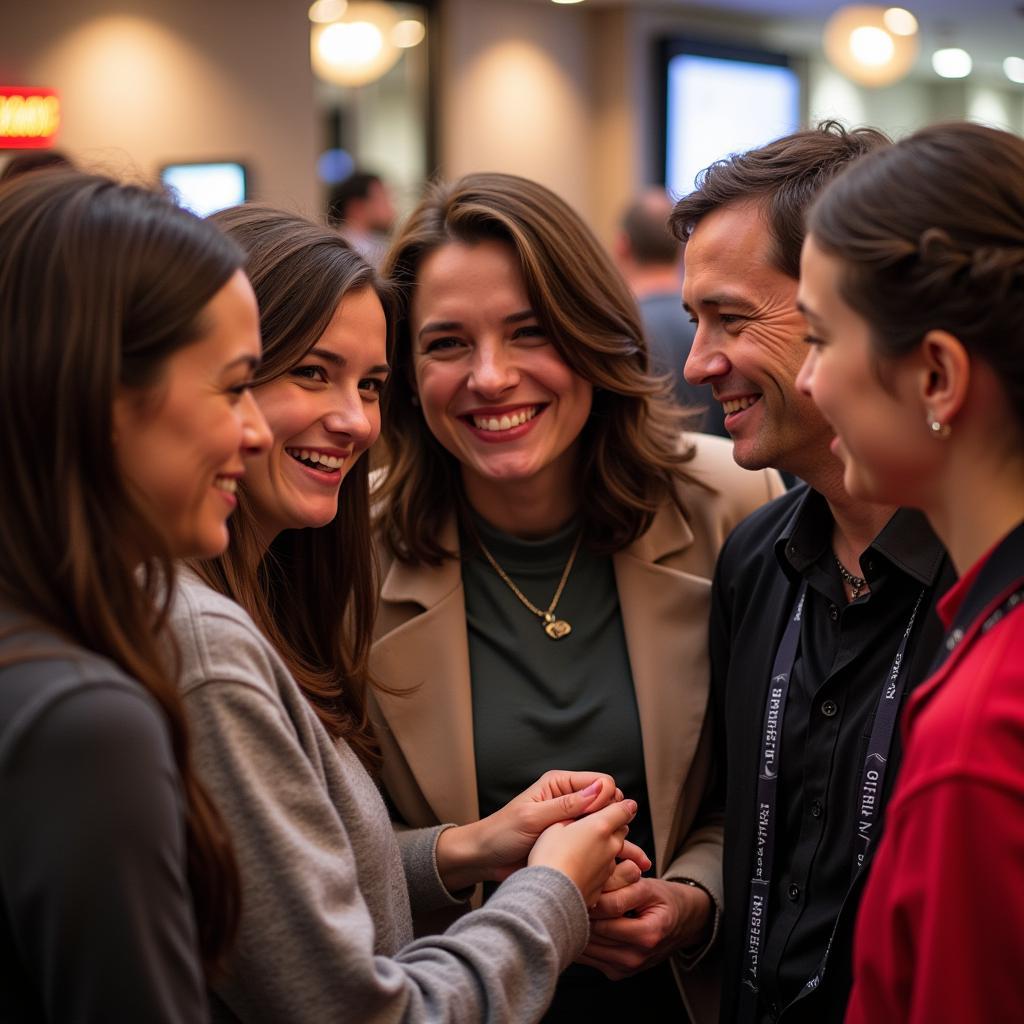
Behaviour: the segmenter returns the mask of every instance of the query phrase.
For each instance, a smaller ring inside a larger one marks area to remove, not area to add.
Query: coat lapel
[[[410,604],[423,609],[387,631],[374,645],[373,664],[375,677],[397,694],[377,692],[376,699],[417,783],[439,822],[465,822],[477,819],[478,810],[467,629],[460,561],[448,559],[439,567],[410,567],[395,561],[388,570],[380,596],[385,630],[395,608],[402,608],[404,617]],[[448,550],[458,550],[457,530],[452,519],[441,540]]]
[[[683,789],[702,729],[708,700],[707,628],[710,594],[710,581],[672,566],[685,560],[677,557],[694,543],[693,533],[680,512],[672,505],[660,509],[649,531],[626,550],[615,555],[613,561],[638,708],[645,758],[648,793],[659,872],[666,867],[675,819],[682,804]]]

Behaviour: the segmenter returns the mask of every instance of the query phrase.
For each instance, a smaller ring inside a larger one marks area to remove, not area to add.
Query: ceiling
[[[921,55],[914,73],[931,74],[930,53],[941,46],[959,46],[971,53],[978,77],[993,78],[1009,85],[1002,72],[1002,59],[1012,55],[1024,57],[1024,0],[894,0],[913,12],[920,23]],[[633,6],[685,13],[735,13],[772,23],[773,34],[790,41],[795,53],[817,49],[823,27],[830,15],[843,4],[836,0],[684,0],[587,0],[596,6]]]

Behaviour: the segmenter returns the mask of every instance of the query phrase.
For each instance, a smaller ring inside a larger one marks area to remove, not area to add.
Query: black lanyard
[[[755,994],[759,991],[759,965],[766,932],[775,840],[778,778],[781,760],[782,727],[792,673],[799,647],[807,583],[802,581],[773,663],[764,713],[761,753],[758,770],[754,868],[750,891],[742,982],[748,993]],[[906,681],[906,649],[925,591],[921,590],[881,691],[861,775],[851,883],[862,869],[877,818],[890,750]],[[834,930],[818,968],[801,991],[800,996],[817,988],[823,976],[835,934]]]
[[[945,668],[948,660],[951,665],[959,661],[977,638],[983,636],[998,624],[1005,616],[1018,607],[1024,605],[1024,585],[1018,580],[1003,600],[996,599],[996,605],[983,619],[980,615],[966,630],[954,627],[947,636],[933,663],[930,676]]]

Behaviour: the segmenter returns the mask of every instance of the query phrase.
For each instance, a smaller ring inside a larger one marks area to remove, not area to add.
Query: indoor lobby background
[[[968,117],[1024,133],[1024,18],[1013,3],[993,0],[932,0],[909,7],[917,21],[907,73],[892,85],[859,85],[857,68],[840,70],[824,51],[827,22],[841,5],[825,0],[735,0],[703,5],[635,0],[449,0],[412,4],[327,3],[314,23],[308,0],[6,0],[0,1],[0,85],[54,90],[62,118],[53,144],[83,166],[150,178],[167,164],[230,160],[245,165],[249,196],[315,215],[324,212],[329,186],[353,166],[372,168],[392,184],[401,208],[414,203],[425,177],[497,169],[533,177],[568,198],[608,242],[624,204],[645,185],[665,181],[667,61],[679,49],[780,61],[795,71],[801,123],[834,116],[849,124],[871,123],[898,135],[935,120]],[[421,22],[426,32],[407,28],[390,66],[372,82],[354,86],[342,71],[329,82],[311,66],[311,34],[330,26],[331,20],[381,20],[388,32],[396,22]],[[689,133],[703,138],[744,115],[758,119],[757,92],[738,104],[710,103],[700,107]],[[967,77],[941,78],[932,64],[935,49],[965,49],[974,61]],[[0,137],[0,165],[15,153]],[[885,62],[861,47],[869,65]],[[906,40],[892,35],[899,57]]]

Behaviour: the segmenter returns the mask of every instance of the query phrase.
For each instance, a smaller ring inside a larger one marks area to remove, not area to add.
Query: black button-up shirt
[[[920,593],[926,593],[907,651],[907,692],[923,679],[943,633],[933,605],[955,578],[948,557],[922,515],[908,510],[897,511],[860,560],[871,591],[848,604],[832,550],[833,520],[826,501],[804,485],[762,508],[737,528],[722,550],[713,590],[711,634],[712,680],[719,738],[726,752],[723,778],[726,809],[724,954],[725,958],[724,1021],[737,1020],[756,814],[756,781],[764,703],[774,655],[802,579],[808,583],[800,640],[784,716],[773,875],[759,971],[761,990],[758,1020],[841,1021],[849,987],[850,940],[860,885],[850,895],[861,771],[879,694]],[[822,960],[842,909],[842,918],[823,982],[813,994],[792,1003]],[[882,801],[888,798],[899,753],[895,739]]]

